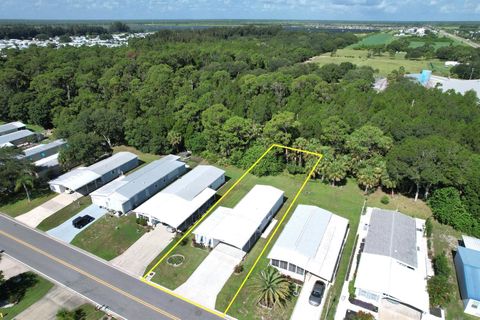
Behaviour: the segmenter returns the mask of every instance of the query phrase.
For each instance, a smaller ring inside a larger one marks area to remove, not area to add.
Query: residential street
[[[19,260],[38,272],[70,288],[98,304],[108,306],[111,311],[127,319],[221,319],[219,317],[140,281],[97,259],[78,250],[67,244],[60,243],[41,233],[31,229],[0,213],[0,250],[5,250],[5,254]]]

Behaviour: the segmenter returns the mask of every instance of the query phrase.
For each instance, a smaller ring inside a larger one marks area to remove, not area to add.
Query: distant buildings
[[[224,243],[237,248],[246,252],[250,250],[272,218],[283,204],[284,196],[284,192],[272,186],[260,185],[255,185],[234,208],[219,207],[198,226],[193,232],[197,243],[213,248],[219,243]]]
[[[366,236],[360,245],[359,260],[354,284],[356,299],[360,300],[378,308],[378,319],[393,319],[402,318],[421,319],[423,314],[428,314],[430,309],[427,287],[427,279],[430,275],[430,262],[427,251],[426,240],[423,235],[424,221],[419,219],[415,219],[398,212],[374,208],[370,211],[370,222],[363,227],[367,230]]]
[[[328,283],[332,282],[338,265],[348,229],[348,220],[316,206],[304,205],[298,205],[279,237],[272,248],[268,256],[271,265],[275,267],[282,273],[297,280],[304,281],[307,273],[313,274]]]
[[[93,191],[118,177],[122,174],[134,168],[138,165],[138,158],[135,154],[128,152],[119,152],[106,159],[98,162],[88,167],[78,167],[68,172],[49,182],[51,190],[58,193],[68,193],[77,192],[85,195]]]
[[[409,78],[415,81],[427,88],[440,88],[444,92],[452,90],[458,93],[465,94],[466,92],[471,90],[475,92],[478,98],[480,98],[480,79],[470,80],[455,79],[443,77],[432,75],[431,70],[422,70],[421,74],[410,74],[404,75]]]
[[[137,216],[146,219],[149,225],[155,225],[160,223],[166,225],[174,230],[184,231],[190,227],[214,202],[217,189],[225,183],[225,171],[209,165],[199,165],[150,199],[134,210]]]
[[[60,139],[44,144],[40,144],[30,148],[23,150],[23,154],[18,158],[25,158],[33,162],[36,168],[37,173],[42,176],[48,174],[55,172],[59,172],[60,168],[59,167],[58,157],[60,149],[66,146],[66,141],[62,139]]]
[[[178,161],[179,157],[172,155],[168,155],[160,159],[152,162],[130,174],[119,178],[98,189],[91,194],[92,203],[119,214],[123,214],[132,210],[154,195],[176,179],[186,171],[185,163]]]
[[[480,317],[480,239],[472,238],[473,237],[463,236],[463,240],[464,246],[458,246],[454,260],[461,296],[464,306],[464,312],[474,316]]]

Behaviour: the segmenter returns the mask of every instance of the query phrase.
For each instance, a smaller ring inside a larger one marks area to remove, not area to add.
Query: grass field
[[[321,66],[327,64],[332,63],[339,64],[343,62],[350,62],[359,66],[368,66],[373,68],[380,76],[385,76],[403,66],[407,73],[419,73],[421,70],[426,69],[432,70],[434,74],[445,76],[448,76],[449,72],[448,68],[444,66],[444,62],[437,59],[425,60],[413,60],[405,59],[405,53],[398,53],[392,58],[388,53],[384,53],[380,56],[374,56],[368,57],[368,50],[340,49],[333,54],[329,53],[312,58],[310,61]]]
[[[4,314],[2,320],[8,320],[13,319],[19,314],[46,295],[49,290],[53,287],[53,284],[45,279],[37,276],[38,282],[32,287],[27,290],[24,297],[17,304],[10,308],[0,308],[0,314]]]
[[[367,206],[381,208],[391,210],[397,210],[410,216],[422,219],[426,219],[432,215],[431,210],[428,206],[424,201],[419,200],[415,202],[412,198],[409,198],[400,194],[394,194],[393,197],[389,194],[384,193],[380,190],[376,190],[375,192],[369,195],[367,202]],[[387,196],[390,202],[386,205],[380,202],[383,196]]]
[[[137,224],[135,215],[130,215],[119,217],[111,216],[107,214],[94,222],[87,228],[80,233],[72,240],[72,244],[106,260],[110,260],[121,254],[140,238],[146,232],[146,228]]]
[[[82,311],[84,316],[79,319],[84,320],[99,320],[104,318],[105,317],[105,313],[99,310],[96,310],[94,305],[88,304],[84,304],[75,309],[74,311],[78,310]]]
[[[90,197],[86,196],[79,199],[50,216],[42,221],[37,227],[38,229],[43,231],[47,231],[54,228],[58,226],[72,217],[87,207],[92,203]]]
[[[146,163],[148,163],[161,158],[160,157],[160,156],[152,154],[146,153],[144,153],[132,147],[123,145],[121,146],[117,146],[113,147],[113,152],[115,153],[123,151],[127,151],[136,154],[140,160]]]
[[[364,46],[386,45],[393,41],[394,40],[394,36],[390,33],[385,33],[381,32],[383,33],[377,33],[369,35],[363,38],[358,42],[349,46],[348,48],[358,48]]]
[[[15,217],[25,213],[55,197],[57,194],[53,192],[47,188],[42,189],[34,190],[31,195],[31,200],[29,203],[24,192],[20,192],[10,199],[5,203],[0,206],[0,211],[10,216]]]

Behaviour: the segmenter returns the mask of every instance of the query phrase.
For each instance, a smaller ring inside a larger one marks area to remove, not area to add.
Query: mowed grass
[[[29,202],[27,198],[25,193],[20,191],[14,196],[6,201],[4,204],[0,205],[0,212],[4,213],[12,217],[16,217],[29,211],[55,197],[57,194],[53,192],[48,188],[42,188],[40,189],[34,189],[31,194],[31,201]]]
[[[390,33],[382,33],[384,32],[380,33],[371,34],[363,38],[358,42],[349,46],[348,48],[358,48],[364,46],[366,46],[387,45],[394,40],[394,36]]]
[[[393,196],[389,193],[388,194],[379,189],[373,193],[368,196],[367,206],[374,207],[391,210],[397,210],[401,212],[410,216],[422,219],[426,219],[432,215],[431,210],[425,202],[420,199],[416,201],[412,198],[407,197],[403,195],[395,193]],[[388,197],[390,203],[386,204],[381,203],[381,199],[385,196]]]
[[[0,308],[0,314],[4,314],[2,320],[8,320],[13,319],[19,314],[38,301],[45,296],[48,292],[53,286],[53,284],[45,279],[38,276],[37,277],[38,282],[33,286],[26,291],[25,295],[17,304],[12,307],[8,308]]]
[[[159,155],[157,155],[148,153],[144,153],[138,150],[133,147],[123,145],[121,146],[117,146],[113,147],[113,152],[116,153],[124,151],[130,152],[136,154],[140,160],[146,163],[149,163],[155,160],[161,159]]]
[[[98,320],[102,319],[106,316],[104,312],[99,310],[96,310],[94,305],[88,304],[84,304],[75,309],[75,311],[80,309],[83,313],[84,317],[80,318],[83,320]]]
[[[405,53],[398,53],[392,58],[387,52],[379,56],[368,56],[368,50],[340,49],[333,53],[327,53],[319,56],[313,57],[310,61],[321,66],[331,63],[339,64],[343,62],[349,62],[359,66],[367,66],[372,67],[380,76],[386,76],[394,70],[398,70],[401,66],[405,68],[406,73],[419,73],[421,70],[426,69],[432,70],[434,74],[445,76],[448,76],[449,72],[449,68],[444,66],[444,62],[437,59],[423,60],[413,60],[405,59]]]
[[[72,244],[97,256],[106,260],[110,260],[121,254],[140,238],[146,232],[146,228],[137,224],[135,215],[129,215],[118,217],[106,215],[94,221],[91,225],[81,232],[72,240]]]
[[[55,213],[42,221],[37,227],[38,229],[43,231],[47,231],[56,227],[60,225],[87,207],[92,204],[91,198],[88,196],[82,197],[65,207]]]

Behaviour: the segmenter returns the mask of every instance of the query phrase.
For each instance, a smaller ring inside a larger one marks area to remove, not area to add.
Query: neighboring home
[[[472,238],[473,237],[463,236],[464,247],[460,246],[458,248],[454,260],[461,296],[464,306],[464,312],[474,316],[480,317],[480,239]]]
[[[285,275],[304,282],[308,273],[309,273],[321,278],[328,283],[333,281],[336,272],[347,234],[349,224],[348,220],[316,206],[304,205],[298,205],[267,257],[272,265]]]
[[[283,204],[284,198],[284,192],[272,186],[260,185],[255,185],[239,203],[233,208],[219,207],[198,226],[193,232],[197,243],[213,248],[221,242],[242,250],[248,252],[258,239],[272,218]]]
[[[428,267],[431,263],[428,257],[426,239],[423,235],[424,225],[424,220],[412,218],[399,212],[373,208],[369,223],[364,225],[367,231],[365,239],[360,246],[359,261],[354,284],[356,299],[377,306],[379,319],[421,319],[424,315],[429,313],[429,298],[427,290],[427,279],[430,275]]]
[[[447,67],[450,66],[456,66],[460,64],[460,62],[456,61],[446,61],[444,65]]]
[[[160,159],[152,162],[130,174],[119,178],[98,189],[91,194],[92,202],[101,207],[119,214],[123,214],[132,210],[154,195],[175,180],[187,170],[185,163],[179,161],[179,156],[168,155]]]
[[[0,136],[21,130],[25,129],[27,127],[21,122],[12,122],[6,124],[0,125]]]
[[[189,227],[212,205],[215,199],[216,190],[225,183],[225,171],[209,165],[199,165],[172,184],[157,194],[140,206],[134,210],[137,216],[146,219],[149,225],[155,225],[159,223],[166,225],[173,230],[185,231]]]
[[[3,135],[0,136],[0,147],[15,146],[19,146],[26,143],[31,142],[36,142],[40,139],[41,135],[33,132],[29,130],[21,130],[13,132]]]
[[[88,167],[78,167],[68,172],[49,182],[50,187],[54,192],[61,193],[67,192],[68,193],[77,192],[85,195],[93,191],[118,177],[122,174],[134,168],[138,165],[138,158],[135,154],[128,152],[119,152]]]
[[[60,168],[58,158],[58,154],[61,148],[66,145],[66,141],[62,139],[59,139],[52,142],[46,144],[42,144],[23,150],[23,155],[20,155],[19,158],[25,158],[30,160],[34,162],[36,169],[37,174],[41,176],[50,175],[60,172]]]

